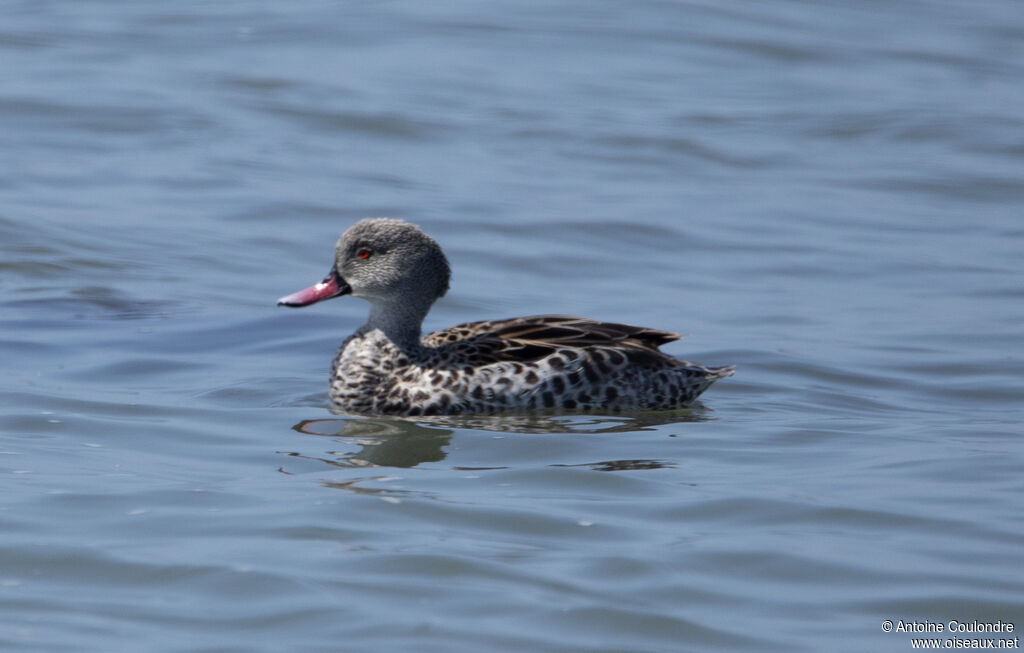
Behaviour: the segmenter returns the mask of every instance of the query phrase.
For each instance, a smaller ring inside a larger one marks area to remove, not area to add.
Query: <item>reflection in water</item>
[[[373,496],[392,503],[398,503],[404,496],[416,496],[423,497],[428,495],[422,491],[418,492],[391,488],[365,487],[359,484],[366,482],[381,482],[393,480],[393,477],[381,476],[374,477],[361,477],[339,482],[332,482],[324,481],[322,485],[330,488],[346,490],[358,494]]]
[[[438,462],[446,458],[443,448],[451,442],[452,430],[427,428],[409,420],[393,419],[320,419],[316,420],[304,420],[292,428],[303,434],[344,438],[344,443],[359,445],[359,450],[353,453],[331,451],[327,453],[340,456],[329,464],[345,467],[387,466],[391,467],[408,468],[427,462]]]
[[[292,452],[285,454],[340,468],[392,467],[397,468],[411,468],[423,463],[440,462],[446,458],[445,449],[451,442],[455,430],[479,430],[513,434],[600,434],[636,432],[667,424],[709,420],[706,412],[699,409],[608,415],[570,414],[556,415],[531,414],[444,416],[405,418],[370,418],[353,416],[304,420],[293,427],[295,431],[308,435],[327,436],[346,446],[346,451],[329,450],[326,457],[304,455]],[[558,464],[553,467],[572,467],[583,466],[602,471],[638,470],[671,467],[671,463],[657,460],[632,459],[627,460],[592,462],[573,465]],[[352,490],[355,483],[376,479],[363,478],[329,485]],[[479,468],[456,468],[480,471],[507,468],[499,465]]]
[[[680,410],[645,412],[623,412],[612,415],[598,415],[583,413],[572,413],[555,415],[534,413],[482,415],[428,416],[415,418],[417,422],[426,425],[455,429],[478,430],[515,434],[603,434],[621,432],[636,432],[671,423],[707,421],[711,419],[703,408],[689,408]]]
[[[670,462],[657,460],[632,459],[630,460],[615,460],[589,463],[569,464],[553,464],[552,467],[589,467],[597,471],[616,471],[639,470],[670,468],[675,468],[674,464]]]

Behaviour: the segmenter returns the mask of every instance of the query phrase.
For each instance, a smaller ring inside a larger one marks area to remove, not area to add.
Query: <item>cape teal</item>
[[[278,305],[301,307],[347,293],[371,302],[369,320],[345,341],[331,366],[330,399],[340,410],[353,413],[409,416],[532,410],[660,410],[687,407],[715,381],[733,374],[733,367],[710,367],[676,359],[658,348],[682,337],[670,332],[570,316],[546,315],[467,323],[421,336],[421,325],[432,304],[449,290],[450,266],[439,244],[413,224],[394,219],[379,218],[360,221],[343,234],[337,243],[334,266],[323,282],[280,299]]]

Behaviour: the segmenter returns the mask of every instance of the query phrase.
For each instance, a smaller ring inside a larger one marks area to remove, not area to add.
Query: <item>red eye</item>
[[[363,259],[369,259],[372,253],[369,249],[361,248],[356,253],[357,257]]]

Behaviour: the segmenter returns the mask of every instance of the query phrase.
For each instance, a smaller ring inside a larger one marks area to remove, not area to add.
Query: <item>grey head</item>
[[[352,296],[366,299],[372,303],[385,303],[398,302],[418,304],[425,301],[428,306],[447,292],[451,275],[449,263],[438,243],[415,225],[398,219],[374,218],[360,221],[347,230],[340,238],[336,246],[335,273],[350,286]]]
[[[418,315],[421,320],[435,300],[447,293],[450,279],[450,266],[438,243],[413,224],[398,219],[372,218],[357,222],[341,236],[336,246],[334,267],[324,280],[314,286],[278,299],[278,305],[301,307],[347,293],[370,301],[376,311],[383,310],[405,316]]]

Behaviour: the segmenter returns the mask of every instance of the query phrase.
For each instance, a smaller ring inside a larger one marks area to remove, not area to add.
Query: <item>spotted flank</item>
[[[574,317],[550,315],[468,323],[420,336],[421,325],[431,305],[448,290],[450,267],[439,245],[415,226],[397,219],[362,220],[347,231],[337,243],[335,266],[320,284],[280,299],[279,305],[302,306],[347,293],[371,301],[370,319],[344,342],[332,366],[330,384],[331,401],[344,412],[409,416],[545,410],[660,410],[687,407],[715,381],[733,374],[733,367],[709,367],[680,360],[661,352],[658,347],[681,338],[676,333]]]

